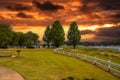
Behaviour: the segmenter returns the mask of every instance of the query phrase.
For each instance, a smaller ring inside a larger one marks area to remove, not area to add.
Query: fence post
[[[94,63],[96,66],[96,57],[94,57]]]
[[[111,61],[108,61],[108,72],[110,72],[111,65]]]

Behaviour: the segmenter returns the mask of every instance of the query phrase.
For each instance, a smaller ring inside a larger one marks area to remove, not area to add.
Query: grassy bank
[[[15,70],[24,76],[26,80],[102,80],[100,79],[109,80],[120,80],[109,73],[102,70],[98,68],[93,65],[87,63],[83,61],[73,58],[59,55],[55,54],[54,54],[52,49],[39,49],[27,50],[25,49],[21,51],[21,57],[12,58],[8,58],[4,57],[0,58],[0,66],[3,66],[8,67]],[[17,54],[16,51],[12,50],[14,54]]]
[[[93,48],[89,48],[77,47],[77,49],[73,50],[75,49],[69,48],[64,48],[64,51],[70,52],[83,54],[96,57],[102,59],[107,60],[112,62],[119,63],[120,65],[120,52],[114,49],[101,49]]]

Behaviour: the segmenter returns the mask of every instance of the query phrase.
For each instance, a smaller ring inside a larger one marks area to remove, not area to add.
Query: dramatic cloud
[[[81,11],[86,12],[100,11],[103,10],[120,10],[120,6],[118,5],[120,5],[120,1],[118,0],[80,0],[82,4],[82,6],[80,8]]]
[[[14,11],[21,11],[25,10],[29,10],[33,7],[27,6],[29,5],[19,4],[14,4],[16,5],[12,5],[5,7],[8,9]]]
[[[95,31],[89,30],[84,30],[80,31],[81,33],[81,35],[91,34],[95,33]]]
[[[94,37],[91,39],[88,40],[93,41],[109,41],[120,40],[120,26],[112,26],[114,27],[109,27],[97,28],[96,31],[89,30],[85,30],[81,31],[81,35],[87,35],[94,34]]]
[[[117,27],[108,27],[102,28],[98,28],[96,32],[96,36],[111,37],[120,37],[120,26],[115,26]]]
[[[108,37],[120,37],[120,26],[115,26],[111,27],[109,27],[97,28],[95,31],[91,30],[83,30],[81,31],[81,35],[92,34],[96,35],[95,36]]]
[[[4,17],[2,16],[0,16],[0,19],[4,19]]]
[[[120,1],[118,0],[80,0],[80,3],[83,4],[79,7],[81,15],[87,16],[84,18],[89,19],[93,19],[91,20],[95,19],[94,20],[99,22],[103,20],[107,20],[109,23],[113,22],[113,24],[115,19],[115,21],[115,22],[118,21],[119,23],[120,20],[117,20],[116,19],[119,19],[119,13],[116,12],[119,11],[120,11],[120,7],[119,4],[120,6]],[[113,17],[114,19],[113,21]]]
[[[37,32],[36,31],[36,30],[42,32],[41,27],[45,29],[46,26],[48,25],[52,25],[55,20],[59,20],[63,26],[65,30],[65,34],[66,33],[69,28],[70,23],[74,21],[78,24],[80,30],[83,30],[81,31],[82,37],[82,41],[84,38],[84,40],[89,38],[89,40],[94,41],[111,40],[116,39],[120,40],[118,32],[119,33],[120,17],[120,0],[0,0],[0,23],[10,24],[16,30],[20,29],[18,30],[22,31],[26,30],[26,31],[34,29],[33,31]],[[115,25],[119,26],[119,27],[114,27]],[[31,29],[28,28],[31,26]],[[110,28],[105,28],[105,27],[109,27]],[[39,28],[39,29],[37,28],[38,26]],[[41,37],[43,36],[41,35],[40,35]]]
[[[36,7],[37,8],[41,9],[42,10],[47,10],[52,11],[60,9],[64,9],[64,7],[60,5],[51,3],[52,2],[39,3],[39,2],[34,0],[33,3]]]
[[[23,12],[19,12],[16,16],[22,18],[33,18],[33,16],[29,15],[27,15]]]
[[[114,18],[120,19],[120,12],[118,13],[117,13],[111,16]]]

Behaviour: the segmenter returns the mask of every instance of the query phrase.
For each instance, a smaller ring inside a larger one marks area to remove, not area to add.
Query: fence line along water
[[[93,64],[97,66],[106,71],[107,71],[116,76],[119,78],[120,78],[120,64],[114,63],[110,61],[102,60],[104,59],[99,59],[99,58],[86,55],[77,53],[66,52],[62,50],[64,48],[56,48],[58,49],[54,49],[54,51],[55,53],[64,55],[74,57],[85,61]]]

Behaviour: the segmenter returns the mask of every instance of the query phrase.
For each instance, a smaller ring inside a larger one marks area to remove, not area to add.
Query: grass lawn
[[[93,48],[89,48],[77,47],[77,49],[76,50],[69,48],[65,48],[64,50],[68,52],[73,52],[87,55],[95,57],[106,60],[116,63],[119,63],[120,65],[120,52],[116,50],[112,49],[101,49]]]
[[[21,53],[21,57],[11,58],[4,57],[0,57],[0,66],[3,66],[8,67],[12,69],[17,71],[18,72],[23,76],[24,76],[26,80],[103,80],[120,80],[109,73],[102,70],[93,65],[87,63],[83,61],[79,60],[78,59],[69,57],[56,54],[54,54],[52,49],[35,49],[31,50],[23,49]],[[14,51],[13,49],[14,54],[18,54]],[[75,79],[72,79],[73,78]]]

